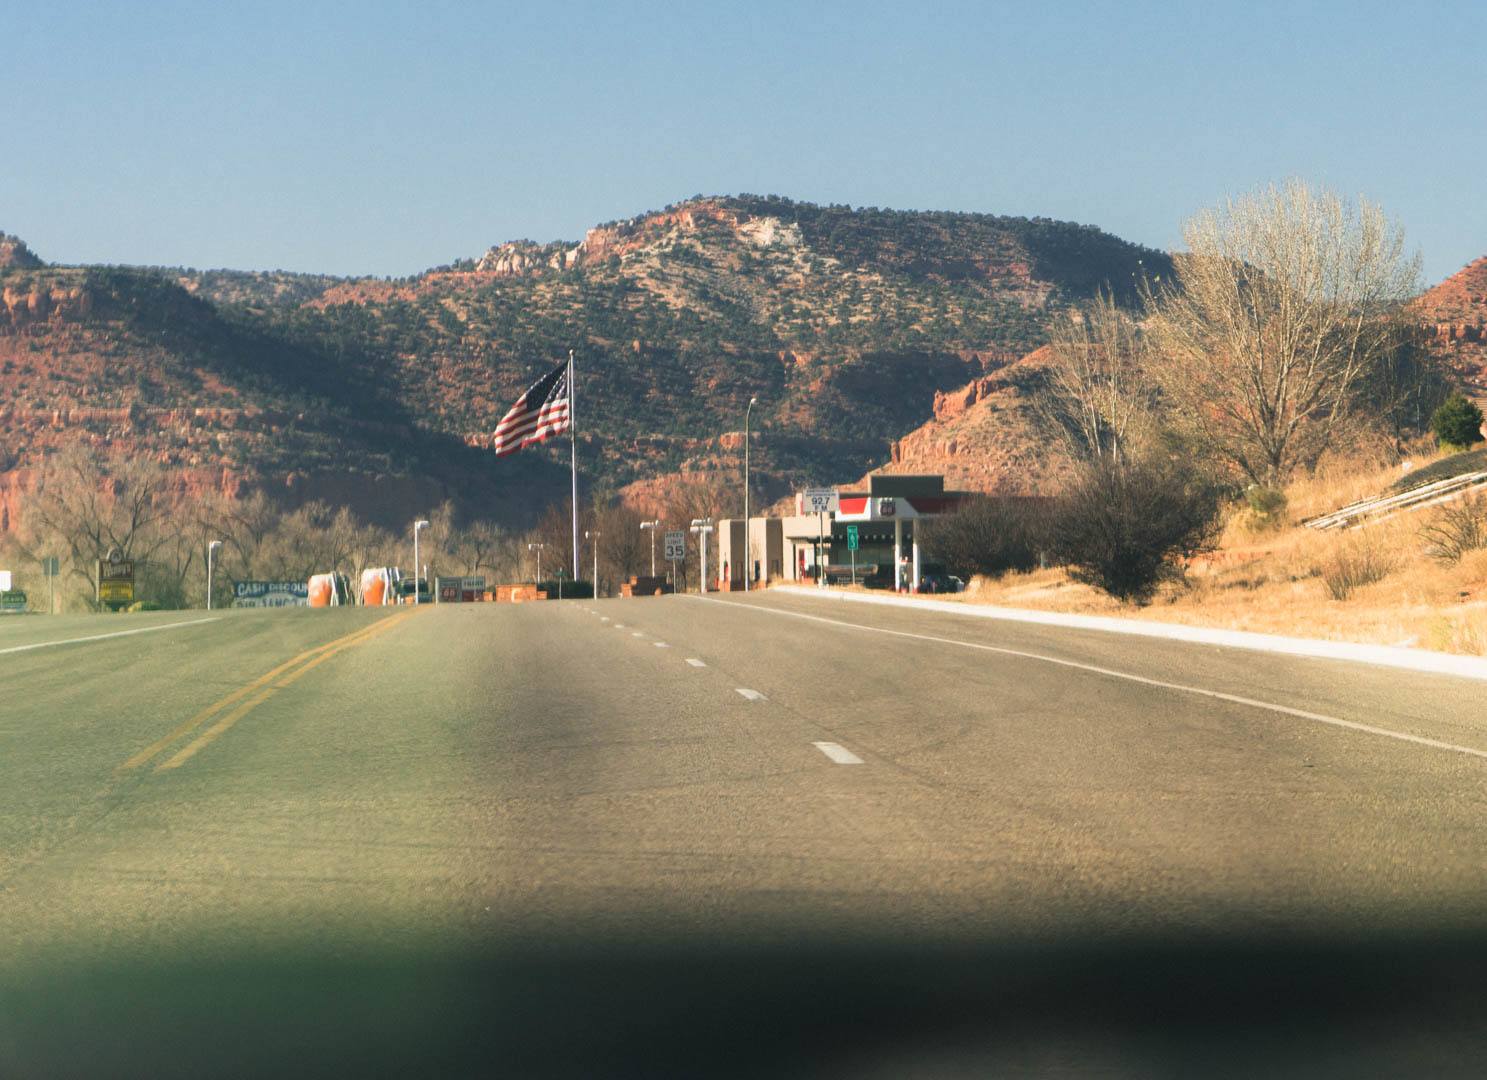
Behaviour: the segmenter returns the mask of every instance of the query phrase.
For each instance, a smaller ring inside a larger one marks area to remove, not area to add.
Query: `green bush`
[[[1179,461],[1152,458],[1128,463],[1088,463],[1060,500],[1052,518],[1052,552],[1076,580],[1095,586],[1118,600],[1147,603],[1160,581],[1180,574],[1180,560],[1212,546],[1219,520],[1220,491],[1210,480]]]
[[[1287,505],[1287,498],[1282,490],[1252,484],[1245,492],[1246,505],[1254,518],[1260,523],[1275,523],[1283,521]]]
[[[1431,417],[1431,428],[1441,445],[1463,449],[1483,439],[1481,428],[1484,419],[1482,411],[1471,401],[1459,392],[1451,394]]]

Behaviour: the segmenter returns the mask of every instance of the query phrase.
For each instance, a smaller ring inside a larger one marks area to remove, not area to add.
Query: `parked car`
[[[957,591],[949,575],[934,573],[921,573],[918,592],[923,593],[948,593]]]

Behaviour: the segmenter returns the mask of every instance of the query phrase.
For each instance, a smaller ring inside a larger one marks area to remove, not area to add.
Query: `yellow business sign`
[[[116,549],[111,551],[107,559],[97,561],[98,602],[112,606],[132,604],[135,598],[134,561],[122,558]]]
[[[99,582],[99,600],[103,602],[116,603],[132,603],[134,599],[134,581],[106,581]]]

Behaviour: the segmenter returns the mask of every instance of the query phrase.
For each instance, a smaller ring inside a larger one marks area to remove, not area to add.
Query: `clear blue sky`
[[[697,193],[768,192],[821,202],[1036,215],[1086,222],[1151,246],[1176,246],[1182,219],[1230,194],[1294,175],[1372,198],[1403,223],[1433,282],[1487,251],[1487,3],[1149,4],[1125,3],[928,4],[739,3],[723,5],[482,3],[46,3],[0,0],[4,117],[0,138],[0,224],[52,261],[169,264],[401,275],[479,252],[503,239],[578,239],[589,224],[639,213]]]

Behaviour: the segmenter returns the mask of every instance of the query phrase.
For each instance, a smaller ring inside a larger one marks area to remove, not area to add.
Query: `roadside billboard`
[[[234,593],[233,608],[272,608],[296,606],[307,606],[309,601],[309,591],[307,582],[247,580],[234,582]]]

